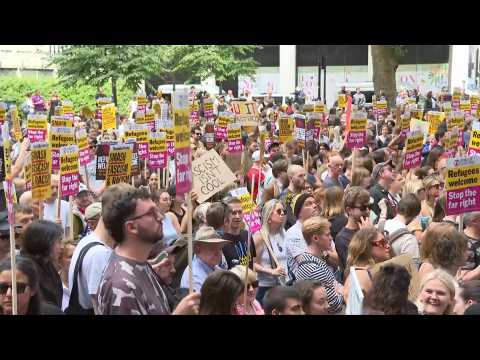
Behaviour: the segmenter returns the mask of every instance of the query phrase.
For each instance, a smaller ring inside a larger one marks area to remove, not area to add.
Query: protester
[[[333,240],[336,236],[344,227],[347,223],[348,219],[345,213],[343,196],[344,192],[341,187],[334,186],[326,189],[323,203],[321,207],[320,215],[327,220],[331,223],[330,232]]]
[[[192,286],[195,291],[199,292],[205,280],[211,272],[221,268],[219,266],[222,260],[222,249],[226,244],[231,243],[227,240],[221,239],[217,232],[211,226],[205,226],[198,230],[196,233],[194,241],[194,251],[195,255],[192,261],[192,278],[193,284]],[[180,286],[183,288],[189,288],[189,269],[188,265],[183,273]]]
[[[26,257],[32,260],[38,273],[39,285],[39,291],[43,300],[54,305],[60,309],[62,305],[63,290],[62,282],[57,270],[59,257],[61,250],[61,241],[63,236],[63,232],[60,226],[47,220],[40,220],[34,222],[27,227],[23,235],[21,255]]]
[[[262,217],[263,221],[261,230],[255,234],[253,238],[255,246],[256,257],[255,258],[254,268],[258,275],[259,287],[257,291],[257,300],[262,304],[264,295],[269,289],[278,285],[283,285],[286,281],[287,270],[286,257],[286,250],[284,225],[286,213],[282,204],[279,200],[272,199],[267,202],[263,208],[262,213]]]
[[[253,271],[248,271],[247,275],[246,267],[241,265],[236,266],[229,270],[234,273],[242,280],[243,286],[247,286],[247,292],[246,305],[243,296],[241,299],[236,305],[236,314],[241,315],[264,315],[264,312],[262,308],[260,303],[256,299],[256,294],[258,286],[257,274]],[[245,280],[247,280],[247,284],[245,284]]]
[[[456,287],[454,278],[445,271],[441,269],[436,269],[428,274],[422,281],[421,286],[420,293],[416,304],[419,310],[419,313],[423,315],[449,315],[453,314],[453,310],[455,303],[455,287]]]
[[[243,294],[244,286],[241,279],[234,272],[222,270],[218,270],[213,272],[207,277],[202,286],[199,309],[198,313],[201,315],[236,315],[236,305],[240,302],[240,298]]]
[[[329,305],[327,299],[327,293],[322,283],[318,281],[302,280],[303,281],[298,281],[294,284],[294,288],[298,291],[301,297],[302,301],[302,308],[306,315],[327,315],[328,313]]]
[[[372,174],[372,178],[374,183],[370,190],[370,194],[373,199],[372,210],[378,218],[381,210],[377,204],[383,199],[387,199],[387,219],[391,219],[395,216],[394,209],[395,200],[389,195],[388,190],[391,184],[394,180],[394,176],[392,172],[392,162],[390,159],[389,161],[377,164],[374,168]]]
[[[60,199],[58,195],[60,178],[56,173],[51,176],[51,196],[44,202],[43,209],[43,219],[48,220],[59,224],[62,228],[66,237],[69,233],[70,223],[70,218],[69,214],[70,210],[69,203],[65,201]],[[58,209],[58,200],[61,204],[59,213]]]
[[[454,314],[459,315],[464,315],[468,308],[469,308],[475,304],[480,304],[480,280],[472,280],[470,281],[462,282],[456,290],[455,297],[455,305],[453,311]]]
[[[71,261],[75,248],[73,241],[66,241],[62,243],[61,252],[59,258],[59,268],[60,266],[59,274],[62,281],[63,289],[62,305],[61,308],[64,312],[68,306],[69,302],[70,295],[70,291],[68,283],[68,274]]]
[[[15,265],[16,273],[17,295],[17,315],[58,315],[63,314],[59,307],[50,303],[44,302],[41,294],[40,285],[40,279],[34,262],[29,258],[21,256],[17,256]],[[0,314],[7,315],[12,315],[13,311],[11,261],[10,257],[0,261]]]
[[[345,176],[342,172],[344,165],[344,161],[340,155],[334,155],[329,158],[328,167],[328,172],[327,176],[323,180],[323,186],[326,188],[333,186],[339,186],[345,189],[350,182]]]
[[[163,240],[168,246],[172,244],[178,237],[180,233],[180,225],[178,222],[178,218],[170,211],[172,202],[172,198],[169,192],[162,189],[157,192],[154,192],[152,196],[156,201],[158,205],[158,209],[163,217],[162,225],[163,231]],[[158,200],[156,199],[158,194]]]
[[[101,215],[102,207],[102,203],[100,202],[95,202],[90,205],[85,209],[85,213],[84,218],[85,216],[86,226],[83,234],[83,238],[84,237],[88,235],[95,230],[99,222]]]
[[[290,165],[287,170],[287,174],[289,181],[288,187],[284,190],[280,196],[280,200],[284,204],[287,214],[287,219],[285,225],[285,230],[287,230],[294,225],[297,220],[294,214],[291,206],[292,200],[295,196],[302,193],[304,189],[305,185],[305,180],[306,174],[305,170],[302,166],[296,165]]]
[[[278,286],[267,291],[264,300],[264,305],[263,307],[266,315],[305,315],[302,307],[302,299],[300,295],[297,290],[292,287]]]

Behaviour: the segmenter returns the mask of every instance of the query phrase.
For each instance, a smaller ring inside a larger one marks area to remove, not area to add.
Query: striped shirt
[[[306,252],[301,254],[298,260],[298,265],[295,272],[295,276],[297,280],[310,280],[319,281],[325,289],[327,294],[327,301],[329,305],[329,313],[336,313],[341,311],[343,303],[343,295],[336,292],[335,287],[337,283],[331,269],[324,260]]]

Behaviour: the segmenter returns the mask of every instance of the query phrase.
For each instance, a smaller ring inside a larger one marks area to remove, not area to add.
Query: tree
[[[378,97],[381,91],[385,93],[388,102],[388,106],[391,108],[395,105],[396,95],[396,72],[401,58],[405,55],[406,51],[405,47],[402,45],[371,45],[373,68],[373,80],[375,93]]]
[[[58,66],[58,75],[62,84],[66,86],[73,86],[79,84],[85,84],[99,87],[111,82],[113,100],[117,105],[117,83],[119,79],[124,80],[124,87],[135,91],[148,74],[151,74],[156,68],[157,61],[154,57],[156,53],[152,46],[140,45],[72,45],[66,47],[62,52],[54,56],[52,63]]]

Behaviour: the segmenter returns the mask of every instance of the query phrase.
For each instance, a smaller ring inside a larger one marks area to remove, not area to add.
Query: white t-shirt
[[[96,157],[94,157],[94,159],[86,166],[88,175],[88,184],[91,190],[95,192],[99,190],[103,185],[104,184],[104,180],[96,180]],[[85,167],[81,165],[80,170],[80,174],[85,177]]]
[[[67,227],[70,227],[70,210],[69,203],[61,199],[60,218],[62,223],[62,227],[65,232]],[[43,219],[55,222],[57,215],[57,210],[58,198],[51,204],[45,202],[44,207]]]
[[[90,248],[85,255],[82,266],[82,270],[78,279],[78,293],[80,305],[85,309],[92,309],[93,307],[91,296],[96,294],[105,268],[112,252],[111,248],[105,245],[105,246],[98,245]],[[104,243],[95,233],[91,233],[82,239],[78,244],[73,254],[70,265],[68,277],[70,294],[72,293],[73,283],[73,276],[78,257],[81,250],[88,244],[92,242],[100,242]]]

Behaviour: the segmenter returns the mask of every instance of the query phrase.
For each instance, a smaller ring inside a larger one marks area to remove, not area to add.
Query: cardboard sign
[[[226,140],[227,138],[227,128],[229,123],[233,122],[234,115],[233,113],[221,112],[218,117],[216,126],[215,131],[215,138],[219,140]]]
[[[61,147],[75,144],[74,128],[62,127],[50,127],[50,141],[52,157],[52,170],[57,170],[60,168],[59,155]]]
[[[253,201],[251,196],[246,187],[244,187],[229,191],[232,196],[237,198],[241,201],[241,205],[243,214],[243,218],[247,225],[252,235],[261,229],[261,222],[260,217],[256,209],[255,203]]]
[[[406,140],[405,145],[405,154],[404,161],[403,165],[404,169],[409,169],[413,168],[420,167],[421,163],[421,157],[422,159],[421,152],[423,147],[424,135],[419,131],[412,132],[408,132]]]
[[[241,125],[238,123],[230,123],[227,128],[228,152],[233,154],[236,153],[241,153],[243,149],[241,134]]]
[[[96,180],[105,180],[106,178],[107,167],[108,157],[110,149],[110,144],[108,143],[101,143],[97,145],[96,158]]]
[[[235,182],[236,178],[232,171],[228,167],[215,150],[212,149],[192,162],[193,182],[193,189],[198,195],[197,203],[203,203],[217,193],[223,190],[228,185]]]
[[[64,116],[52,116],[51,119],[50,123],[51,127],[73,127],[73,122],[71,118]]]
[[[61,196],[73,196],[77,194],[79,190],[79,153],[77,145],[71,145],[69,146],[61,147],[60,152],[60,186]]]
[[[31,115],[29,114],[27,118],[27,134],[28,138],[31,143],[42,142],[46,141],[48,125],[47,124],[47,115]]]
[[[106,174],[106,187],[116,184],[121,183],[130,183],[131,173],[132,151],[130,145],[126,144],[117,144],[111,146],[108,158]]]
[[[347,135],[346,144],[349,149],[361,148],[365,145],[366,141],[367,114],[363,112],[356,112],[352,114],[350,123],[350,127]]]
[[[83,166],[87,165],[91,160],[91,155],[87,136],[86,129],[82,128],[84,129],[77,129],[76,136],[75,134],[76,139],[76,143],[79,149],[79,157],[80,165]]]
[[[472,124],[472,130],[470,136],[470,140],[467,155],[470,156],[477,154],[480,154],[480,123],[477,121]]]
[[[126,124],[125,126],[124,139],[128,139],[132,138],[135,139],[138,145],[138,154],[140,159],[144,159],[148,158],[148,146],[149,142],[148,137],[149,132],[148,128],[146,124]]]
[[[232,101],[231,104],[232,112],[236,115],[248,115],[253,117],[257,117],[258,115],[257,106],[256,102],[252,101]]]
[[[429,135],[434,135],[438,129],[439,126],[445,117],[444,112],[430,111],[427,114],[427,120],[429,123]]]
[[[476,156],[453,158],[447,159],[447,168],[445,180],[445,187],[447,194],[446,215],[453,215],[480,210],[480,157]]]
[[[166,132],[157,132],[155,133],[150,133],[149,138],[149,152],[148,163],[149,167],[153,169],[164,168],[166,165],[166,156],[167,152],[166,139]]]
[[[116,129],[116,109],[115,104],[114,105],[113,103],[102,106],[102,130]]]
[[[294,136],[292,129],[294,124],[294,122],[292,118],[283,116],[279,120],[279,139],[280,143],[285,143],[291,140],[293,140]]]
[[[192,185],[191,153],[190,140],[190,130],[188,109],[175,109],[174,117],[175,139],[175,155],[176,177],[176,192],[178,195],[182,195],[191,191]]]
[[[305,148],[306,132],[306,117],[303,115],[299,114],[295,114],[294,116],[295,122],[295,138],[297,141],[300,148]]]
[[[38,142],[31,145],[32,148],[31,153],[31,162],[32,184],[32,200],[45,200],[51,196],[51,184],[52,162],[51,151],[48,142]]]

